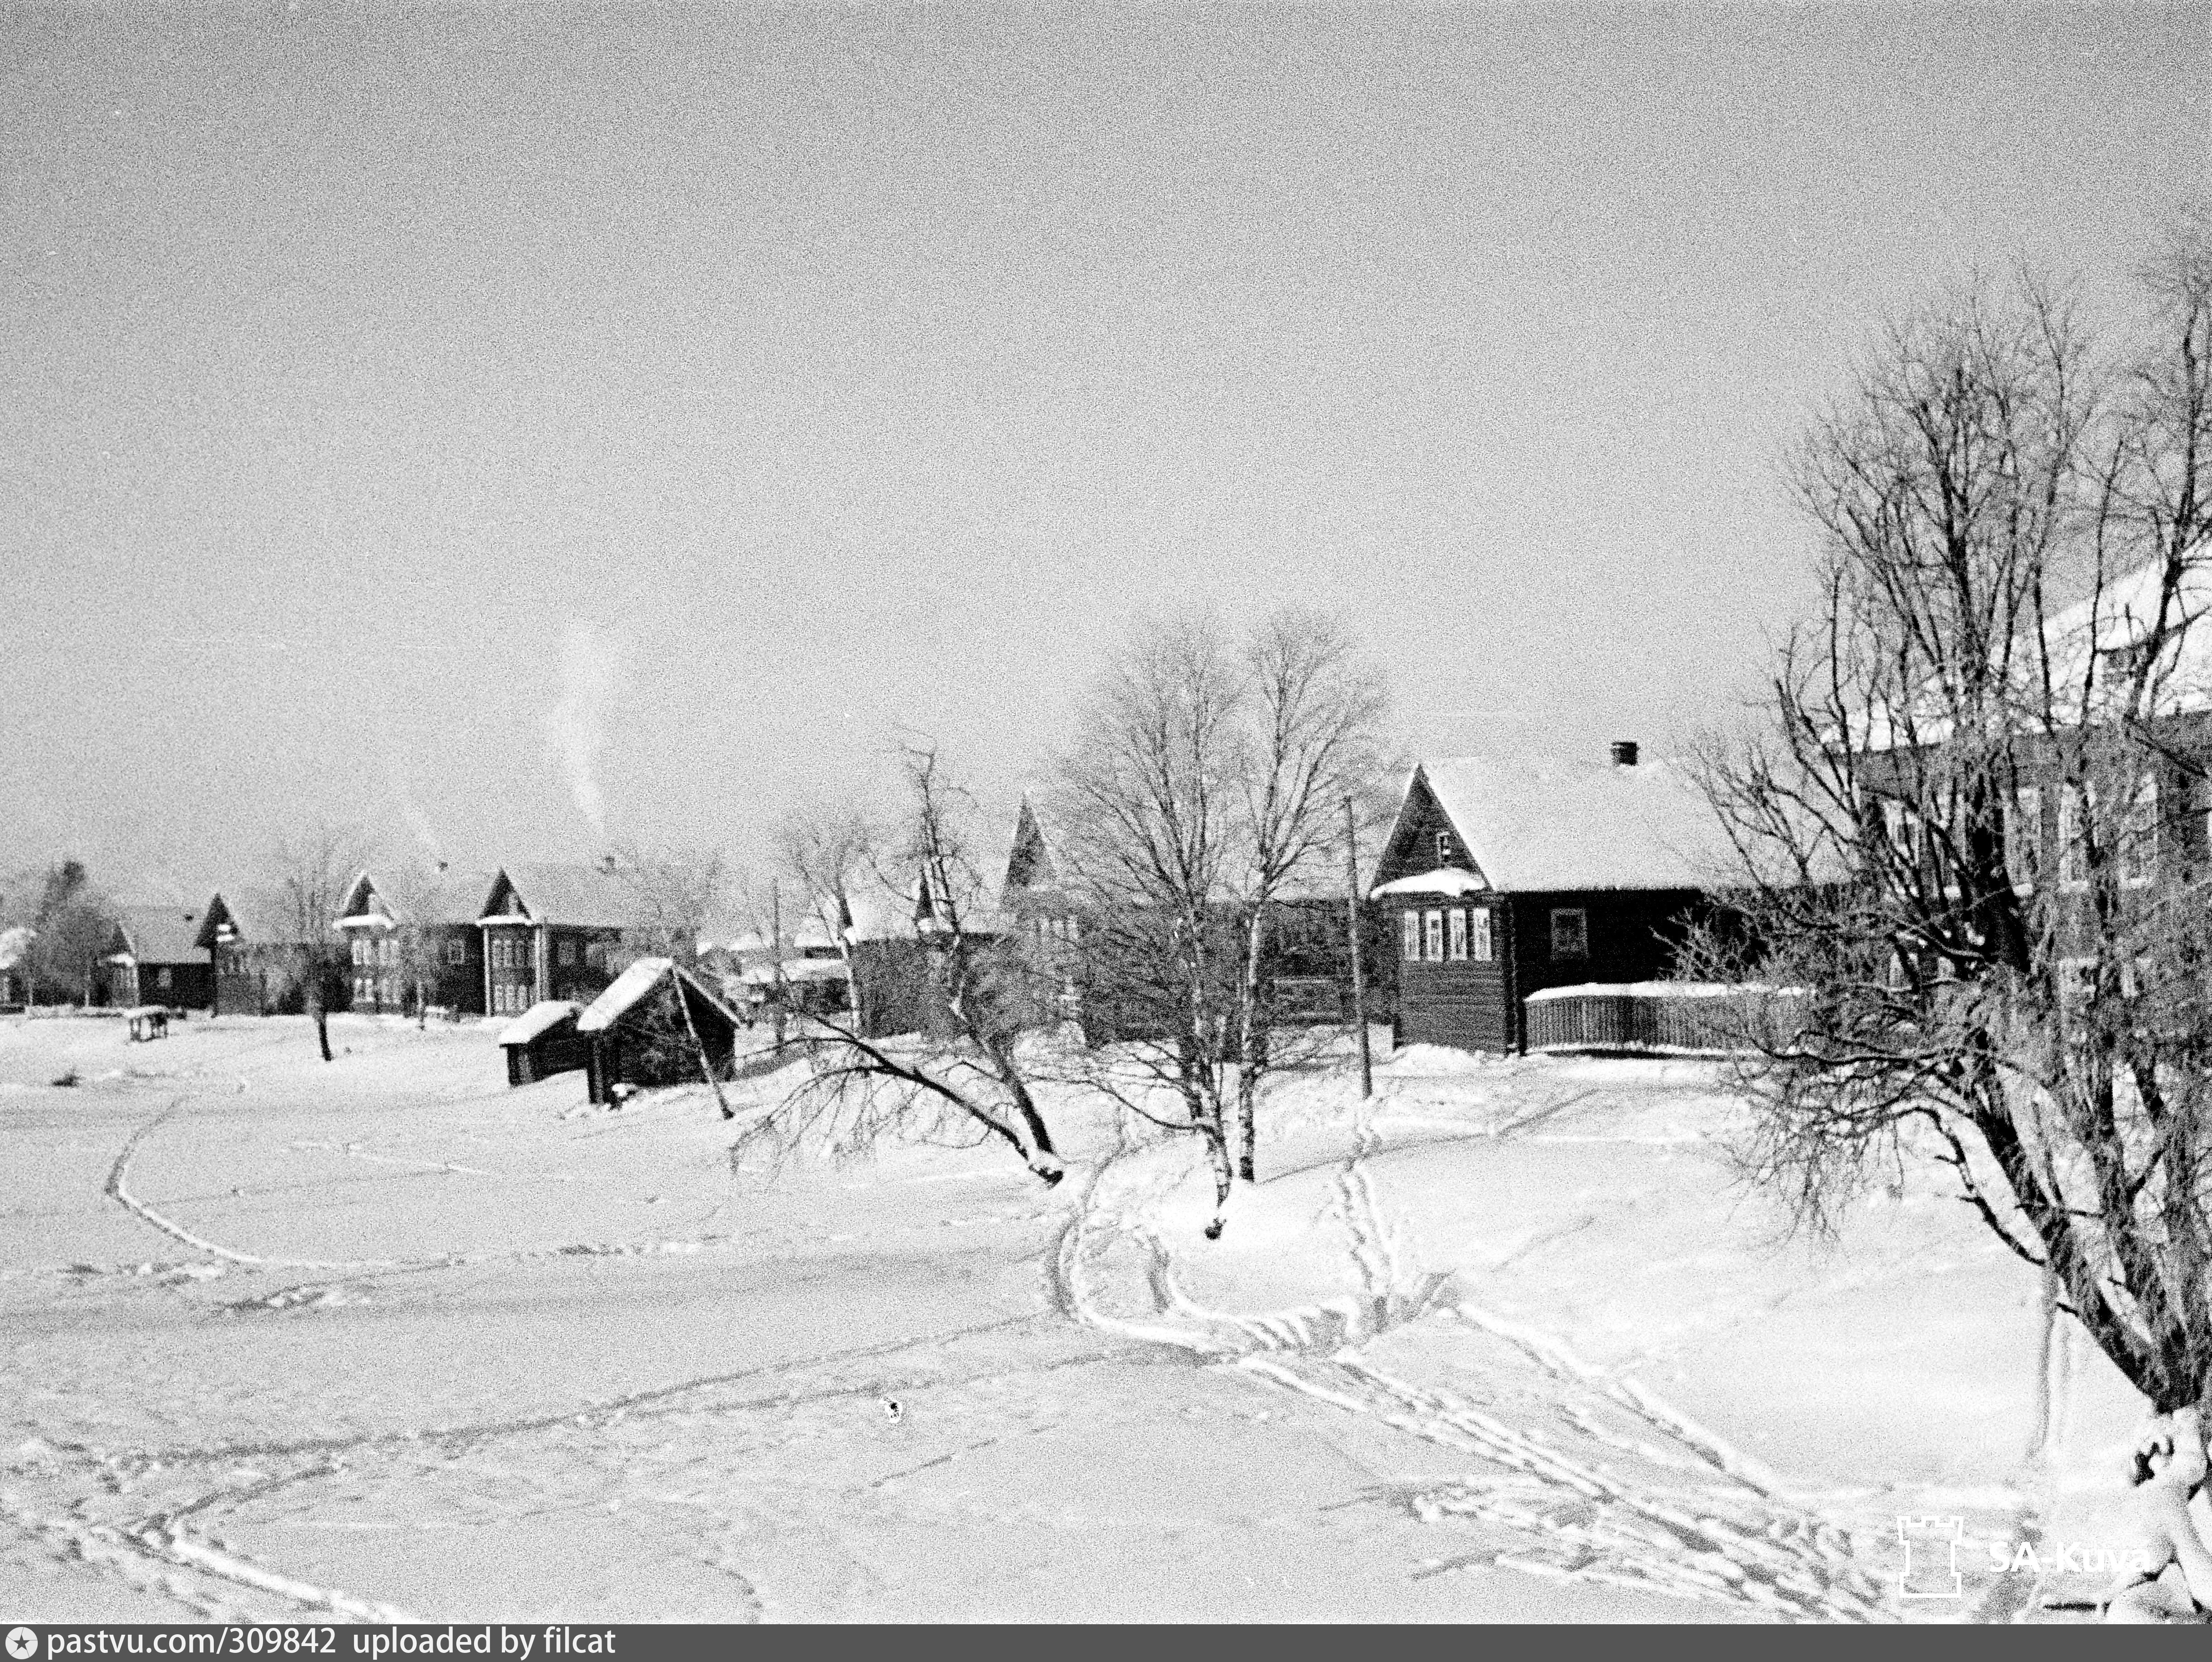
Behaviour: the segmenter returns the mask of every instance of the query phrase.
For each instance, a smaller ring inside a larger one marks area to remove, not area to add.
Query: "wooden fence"
[[[1534,1051],[1586,1050],[1702,1054],[1727,1053],[1785,1038],[1796,1025],[1799,994],[1790,989],[1648,982],[1628,986],[1589,985],[1544,989],[1526,1000],[1528,1049]]]

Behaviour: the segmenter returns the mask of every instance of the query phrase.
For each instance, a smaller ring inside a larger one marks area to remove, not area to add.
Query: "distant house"
[[[179,906],[133,906],[120,907],[106,957],[108,1004],[123,1008],[156,1004],[177,1010],[210,1009],[216,996],[211,959],[198,944],[200,913]]]
[[[633,901],[610,862],[599,866],[544,863],[503,867],[496,874],[474,921],[482,936],[485,1014],[518,1016],[544,1000],[560,999],[587,1003],[611,983],[616,971],[611,958],[620,949],[629,926]]]
[[[1677,766],[1662,761],[1638,765],[1637,745],[1620,742],[1607,764],[1514,762],[1485,758],[1425,760],[1414,769],[1376,869],[1370,897],[1391,915],[1397,947],[1396,1040],[1499,1052],[1527,1047],[1527,997],[1542,989],[1576,984],[1635,983],[1667,977],[1690,922],[1718,907],[1711,887],[1728,868],[1732,850],[1703,795]]]
[[[588,1099],[601,1104],[614,1101],[617,1085],[651,1087],[701,1081],[704,1067],[723,1077],[732,1065],[744,1020],[703,978],[664,958],[648,957],[632,964],[576,1017],[574,1032],[586,1043]]]
[[[267,887],[245,886],[218,892],[208,902],[193,937],[194,947],[210,954],[212,979],[211,1012],[216,1014],[266,1014],[302,1008],[308,947],[292,920],[292,910],[281,893]],[[331,1000],[331,1008],[343,1008],[343,997]]]
[[[1096,965],[1085,967],[1080,948],[1086,927],[1084,899],[1060,868],[1045,819],[1024,799],[1013,831],[997,910],[1003,928],[1036,972],[1039,1021],[1075,1014],[1096,1038],[1132,1035],[1152,1025],[1099,980]],[[1275,1020],[1285,1026],[1335,1024],[1352,1019],[1349,909],[1341,872],[1316,868],[1276,895],[1267,910],[1263,934],[1266,971],[1273,990]],[[1224,965],[1240,964],[1244,954],[1235,914],[1225,904],[1218,908]],[[1374,942],[1368,943],[1370,979],[1375,978]]]
[[[481,910],[495,880],[493,874],[451,871],[442,868],[380,884],[374,874],[364,871],[347,892],[336,927],[348,938],[352,1010],[386,1014],[413,1012],[418,981],[428,985],[427,1004],[458,1014],[489,1014],[483,931],[477,926]]]

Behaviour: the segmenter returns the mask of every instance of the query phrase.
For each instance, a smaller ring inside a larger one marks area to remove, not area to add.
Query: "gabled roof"
[[[118,909],[115,937],[115,951],[127,953],[140,964],[176,964],[194,961],[201,950],[196,940],[201,918],[199,911],[175,906],[130,906]]]
[[[1679,766],[1662,760],[1629,766],[1487,758],[1424,760],[1415,770],[1389,847],[1395,849],[1422,788],[1431,793],[1478,869],[1492,887],[1510,892],[1710,888],[1725,884],[1735,865],[1735,850],[1703,794]]]
[[[215,946],[219,933],[228,925],[237,940],[251,945],[302,945],[291,907],[281,890],[267,886],[252,885],[225,889],[212,897],[202,916],[191,944],[202,951]]]
[[[634,962],[578,1016],[577,1029],[581,1034],[602,1032],[611,1026],[665,982],[672,981],[685,997],[699,1000],[733,1026],[742,1025],[744,1019],[730,1008],[719,994],[692,973],[665,957],[647,957]]]
[[[496,874],[476,915],[479,920],[507,913],[510,898],[518,902],[520,912],[539,924],[623,929],[630,923],[635,908],[632,896],[617,875],[594,866],[548,862],[505,866]]]
[[[478,916],[494,882],[495,874],[480,870],[414,871],[398,868],[386,871],[387,881],[379,884],[373,871],[363,870],[349,888],[339,909],[342,918],[381,914],[398,922],[423,925],[471,924]]]
[[[545,1000],[535,1003],[501,1031],[497,1042],[503,1047],[526,1044],[549,1031],[577,1016],[580,1007],[573,1001],[562,1000]]]

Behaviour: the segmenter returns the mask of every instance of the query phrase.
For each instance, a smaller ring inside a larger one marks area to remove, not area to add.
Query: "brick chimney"
[[[1630,768],[1638,765],[1639,747],[1638,742],[1633,740],[1615,740],[1611,743],[1610,748],[1612,763],[1618,768]]]

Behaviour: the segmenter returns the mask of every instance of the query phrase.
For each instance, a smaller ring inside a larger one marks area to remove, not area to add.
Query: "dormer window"
[[[1458,861],[1461,850],[1455,836],[1449,829],[1438,829],[1434,835],[1436,866],[1440,868],[1453,866]]]

